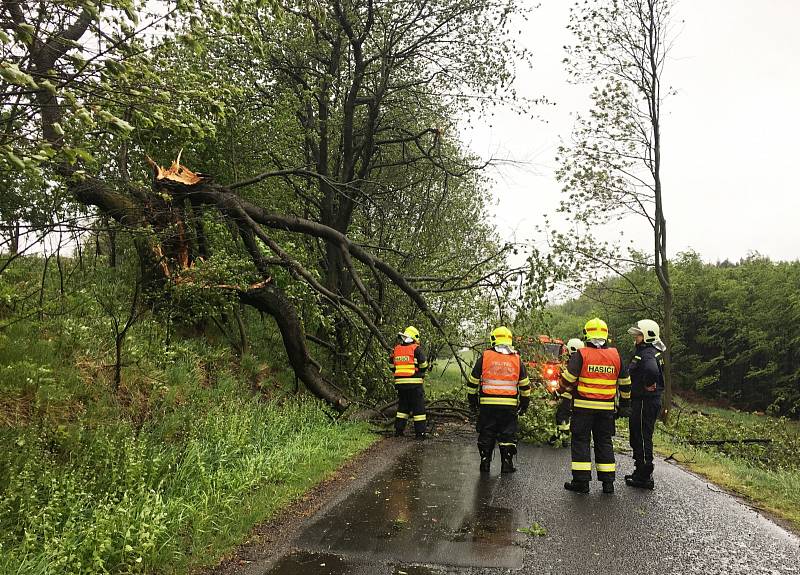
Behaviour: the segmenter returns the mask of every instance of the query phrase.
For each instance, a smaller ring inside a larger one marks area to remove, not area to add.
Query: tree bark
[[[302,322],[298,316],[294,306],[280,289],[275,286],[267,286],[254,290],[246,291],[239,294],[240,301],[272,316],[280,331],[289,362],[295,373],[310,391],[333,406],[338,411],[343,413],[350,403],[345,397],[334,390],[325,382],[310,356],[305,343],[306,339]]]

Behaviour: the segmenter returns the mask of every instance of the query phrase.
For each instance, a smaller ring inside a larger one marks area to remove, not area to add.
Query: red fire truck
[[[515,344],[520,351],[528,369],[528,374],[531,379],[539,382],[551,393],[555,392],[559,383],[563,360],[566,356],[566,347],[562,339],[540,334],[537,338],[533,338],[522,336],[515,338]]]

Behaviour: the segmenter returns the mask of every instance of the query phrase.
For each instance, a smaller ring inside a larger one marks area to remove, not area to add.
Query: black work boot
[[[516,471],[516,469],[513,464],[513,456],[516,452],[515,448],[504,446],[500,446],[501,462],[501,473],[512,473]]]
[[[486,473],[490,472],[491,463],[492,459],[492,451],[485,448],[479,448],[480,458],[481,458],[480,465],[480,471]]]
[[[633,487],[654,490],[654,482],[652,478],[653,466],[652,464],[646,464],[641,467],[637,467],[633,474],[625,476],[626,485]]]
[[[638,477],[634,476],[630,479],[626,479],[626,485],[637,488],[647,489],[654,490],[654,482],[652,478]]]
[[[639,462],[635,462],[635,465],[633,473],[624,475],[625,482],[636,479],[641,479],[644,475],[644,464],[640,464]]]
[[[577,481],[573,480],[564,484],[564,488],[570,491],[581,493],[589,493],[589,481]]]
[[[612,481],[603,481],[602,484],[602,490],[604,494],[613,494],[614,492],[614,482]]]

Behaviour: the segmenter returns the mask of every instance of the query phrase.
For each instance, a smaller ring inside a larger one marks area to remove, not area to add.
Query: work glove
[[[468,394],[468,400],[470,409],[473,413],[478,411],[479,402],[478,395],[476,394]]]
[[[631,415],[631,408],[629,402],[621,402],[617,410],[615,418],[629,418]]]
[[[518,411],[519,415],[523,415],[527,410],[530,404],[530,397],[524,396],[520,398],[519,409]]]

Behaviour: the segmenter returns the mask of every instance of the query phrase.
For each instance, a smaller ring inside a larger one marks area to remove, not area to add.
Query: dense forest
[[[762,411],[794,418],[800,417],[800,336],[793,327],[800,321],[800,262],[774,262],[756,253],[738,262],[704,263],[698,253],[682,253],[670,263],[674,291],[674,335],[671,344],[674,377],[679,394],[681,389],[708,399],[721,400],[742,409]],[[635,267],[623,277],[615,277],[590,285],[579,298],[548,309],[547,320],[538,320],[532,324],[564,338],[579,336],[584,320],[596,314],[606,319],[618,347],[625,353],[630,351],[632,343],[626,329],[637,320],[646,317],[660,321],[660,294],[654,275],[647,267]],[[519,318],[520,326],[530,323]]]

